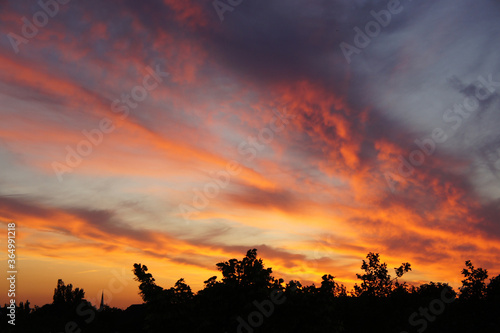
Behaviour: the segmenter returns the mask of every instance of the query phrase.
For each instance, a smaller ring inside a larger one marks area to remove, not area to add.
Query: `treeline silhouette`
[[[144,304],[130,306],[125,310],[105,306],[96,307],[86,300],[84,290],[66,284],[60,279],[54,291],[53,304],[31,308],[29,302],[21,303],[16,307],[16,326],[7,323],[10,309],[5,305],[1,310],[2,321],[1,332],[58,332],[70,333],[93,332],[127,333],[148,332],[235,332],[242,333],[265,332],[280,333],[301,332],[441,332],[500,332],[500,275],[488,280],[487,270],[474,267],[470,261],[465,262],[462,285],[457,292],[446,283],[427,283],[416,287],[398,280],[412,268],[408,262],[396,268],[394,278],[388,273],[387,264],[381,262],[378,253],[369,253],[361,266],[362,274],[356,274],[359,281],[350,292],[330,274],[325,274],[319,286],[304,286],[298,281],[292,280],[285,284],[283,279],[272,277],[272,268],[265,268],[263,260],[257,257],[257,249],[250,249],[242,260],[232,259],[215,265],[222,275],[221,282],[214,276],[205,281],[203,290],[194,293],[181,277],[173,287],[166,289],[158,285],[146,265],[134,264],[133,270]]]

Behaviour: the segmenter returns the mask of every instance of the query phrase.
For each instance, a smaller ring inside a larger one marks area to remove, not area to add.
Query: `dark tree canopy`
[[[76,305],[84,299],[85,293],[83,289],[77,288],[74,291],[72,284],[65,285],[62,279],[58,279],[57,287],[54,290],[53,300],[53,304],[58,305]]]
[[[364,260],[360,268],[366,272],[363,274],[356,274],[358,279],[362,280],[361,286],[355,285],[354,288],[357,296],[371,296],[384,297],[389,296],[394,289],[400,286],[400,285],[397,279],[403,276],[403,274],[411,270],[411,265],[408,263],[403,263],[400,267],[395,268],[396,278],[392,279],[388,272],[386,263],[381,263],[379,254],[370,252],[367,256],[368,262]]]
[[[487,270],[480,268],[476,269],[473,265],[469,259],[465,263],[466,267],[461,271],[465,278],[462,282],[462,286],[460,289],[461,294],[459,295],[463,299],[480,299],[486,297],[486,285],[485,281],[488,276]]]
[[[148,269],[146,265],[142,265],[140,264],[134,264],[134,268],[133,272],[135,276],[136,281],[140,282],[139,288],[140,292],[139,293],[145,302],[149,302],[159,298],[163,290],[164,289],[156,285],[155,280],[150,273],[147,273]]]
[[[381,262],[379,254],[370,252],[362,262],[363,274],[355,274],[361,282],[348,291],[344,285],[337,283],[333,274],[322,274],[320,284],[305,285],[294,279],[285,284],[283,279],[273,277],[271,267],[266,268],[262,259],[257,257],[257,249],[250,249],[242,259],[231,259],[217,263],[215,267],[223,276],[219,282],[216,275],[205,280],[203,289],[195,293],[184,279],[180,278],[169,288],[160,287],[146,265],[133,264],[134,279],[139,283],[139,291],[144,303],[131,306],[125,310],[105,306],[97,308],[84,299],[85,291],[59,280],[54,292],[53,303],[32,309],[27,301],[16,306],[19,321],[15,328],[0,324],[0,332],[47,333],[51,332],[100,333],[110,332],[119,333],[201,332],[217,333],[226,332],[249,333],[267,332],[272,333],[308,332],[408,332],[443,333],[500,332],[500,274],[487,282],[487,270],[480,268],[475,268],[470,261],[466,261],[459,296],[448,283],[432,282],[414,286],[398,280],[411,270],[410,263],[404,263],[395,269],[395,277],[389,275],[386,263]],[[3,318],[10,312],[6,304],[0,311]]]
[[[218,270],[222,273],[223,277],[222,279],[223,283],[230,285],[249,286],[269,287],[273,280],[271,268],[264,268],[263,259],[257,259],[257,252],[256,248],[251,250],[248,250],[246,255],[242,260],[232,259],[225,262],[221,262],[216,264]]]

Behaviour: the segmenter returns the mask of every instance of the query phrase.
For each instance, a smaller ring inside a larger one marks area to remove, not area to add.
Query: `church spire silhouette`
[[[104,308],[104,304],[103,293],[102,291],[101,300],[100,306],[99,310],[102,310]]]

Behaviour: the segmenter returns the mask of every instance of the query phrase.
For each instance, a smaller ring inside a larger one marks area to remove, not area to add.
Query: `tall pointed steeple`
[[[102,310],[104,307],[104,302],[103,293],[102,291],[101,300],[100,306],[99,310]]]

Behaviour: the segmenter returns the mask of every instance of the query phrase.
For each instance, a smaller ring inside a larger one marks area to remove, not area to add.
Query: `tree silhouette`
[[[218,282],[215,280],[217,280],[217,276],[212,276],[212,277],[205,281],[204,280],[205,288],[206,289],[208,289],[216,286]]]
[[[233,286],[244,286],[269,287],[273,280],[271,268],[264,269],[263,259],[257,259],[257,252],[256,248],[251,250],[248,250],[246,256],[241,261],[236,259],[231,259],[225,262],[216,263],[217,269],[223,274],[223,283]]]
[[[140,282],[139,288],[140,292],[139,293],[145,302],[150,302],[156,300],[161,297],[161,295],[163,288],[156,285],[155,280],[150,273],[147,273],[148,269],[146,265],[142,265],[140,264],[134,264],[133,272],[135,276],[136,281]]]
[[[216,267],[222,274],[222,280],[218,281],[215,275],[204,281],[204,288],[195,294],[182,277],[170,289],[159,286],[145,265],[133,264],[133,271],[144,303],[131,306],[127,310],[105,307],[100,311],[84,299],[84,291],[60,280],[54,291],[53,303],[31,309],[28,301],[15,306],[17,322],[15,328],[4,320],[0,324],[0,332],[12,333],[16,332],[31,333],[67,332],[94,333],[114,332],[118,333],[195,332],[285,333],[294,332],[421,332],[500,332],[500,275],[492,278],[486,287],[487,271],[473,266],[471,262],[467,261],[459,300],[455,301],[456,293],[447,283],[426,283],[417,287],[401,283],[397,280],[412,269],[408,262],[395,269],[395,278],[389,276],[386,264],[381,262],[379,254],[370,252],[362,262],[363,274],[356,274],[361,281],[348,295],[345,287],[335,281],[335,276],[331,274],[322,274],[320,286],[302,284],[296,280],[291,280],[284,285],[284,279],[272,277],[272,268],[266,268],[262,259],[258,258],[256,248],[247,251],[243,259],[232,259],[217,263]],[[6,319],[13,310],[6,304],[0,311],[0,315]]]
[[[427,304],[432,302],[437,299],[441,299],[444,294],[447,299],[454,299],[457,297],[457,293],[453,289],[448,283],[442,283],[440,282],[436,283],[431,281],[430,283],[423,284],[418,287],[414,288],[413,293],[414,298],[418,298],[422,303]]]
[[[388,296],[395,288],[399,286],[398,278],[402,277],[404,273],[411,271],[411,265],[408,263],[404,263],[399,267],[394,269],[397,277],[392,280],[388,272],[386,263],[382,263],[381,264],[379,254],[370,252],[367,256],[368,261],[367,263],[364,259],[361,267],[365,272],[365,274],[356,274],[358,279],[362,280],[361,286],[355,285],[354,287],[356,296]]]
[[[54,305],[76,305],[84,299],[85,293],[83,289],[77,288],[74,291],[72,284],[65,285],[62,279],[58,279],[57,287],[54,289],[53,302]]]
[[[165,293],[165,297],[167,297],[170,303],[175,304],[185,303],[193,299],[194,295],[189,285],[186,284],[183,278],[181,278],[175,283],[174,287],[168,289]]]
[[[491,279],[486,289],[486,294],[488,299],[500,303],[500,275],[497,275],[497,276]]]
[[[486,293],[486,286],[485,281],[488,277],[487,270],[481,268],[475,269],[473,265],[469,259],[465,263],[466,267],[461,271],[465,278],[462,282],[462,287],[459,288],[461,293],[460,296],[461,299],[480,299],[485,297]]]
[[[334,297],[347,296],[347,294],[346,289],[344,285],[340,285],[334,281],[335,277],[330,274],[326,274],[322,276],[322,280],[320,290],[321,293],[333,295]]]

